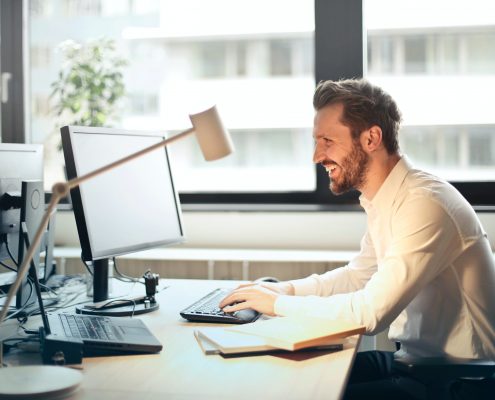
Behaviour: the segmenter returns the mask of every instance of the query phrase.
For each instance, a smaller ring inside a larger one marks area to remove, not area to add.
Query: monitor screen
[[[82,252],[83,260],[90,261],[103,259],[160,246],[183,242],[184,236],[179,199],[173,180],[167,148],[161,148],[93,178],[70,191]],[[163,140],[163,134],[106,128],[68,126],[61,129],[68,179],[78,177]]]
[[[21,211],[22,201],[16,202],[15,197],[20,198],[22,189],[22,182],[34,180],[43,182],[43,146],[38,144],[22,144],[0,143],[0,261],[12,266],[23,261],[18,258],[22,258],[23,251],[19,251],[22,238],[20,234]],[[34,293],[26,284],[26,277],[17,294],[16,301],[17,308],[25,308],[35,301]],[[31,213],[32,210],[24,210],[34,220],[26,221],[28,226],[35,230],[39,224],[40,212]],[[7,270],[0,266],[1,273],[0,280],[9,283]],[[34,254],[35,265],[39,267],[39,251]],[[35,232],[30,232],[31,238]],[[43,211],[41,206],[38,211]]]

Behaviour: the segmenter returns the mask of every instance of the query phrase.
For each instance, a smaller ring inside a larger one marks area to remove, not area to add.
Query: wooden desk
[[[219,355],[204,355],[193,334],[193,328],[212,324],[189,323],[180,317],[179,311],[216,287],[236,286],[235,281],[174,280],[165,280],[166,289],[159,293],[160,310],[140,316],[165,347],[160,354],[85,358],[82,363],[84,379],[81,389],[74,395],[73,399],[140,399],[234,399],[340,399],[355,355],[358,339],[342,351],[333,353],[309,351],[304,352],[225,358]]]

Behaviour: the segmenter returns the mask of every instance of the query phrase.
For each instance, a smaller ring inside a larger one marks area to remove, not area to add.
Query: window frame
[[[315,0],[315,81],[363,77],[367,56],[363,46],[367,45],[365,28],[363,24],[363,0]],[[181,193],[180,198],[185,210],[197,211],[220,210],[255,211],[338,211],[361,210],[358,204],[359,193],[355,191],[339,196],[333,195],[328,188],[328,177],[322,166],[315,166],[316,174],[316,187],[314,191],[226,193]],[[11,82],[10,92],[12,101],[2,105],[2,141],[22,143],[27,140],[29,124],[25,118],[30,112],[26,101],[25,86],[28,70],[25,64],[28,33],[27,1],[6,0],[1,2],[1,55],[2,71],[24,71],[22,78]],[[495,211],[495,181],[451,182],[477,211]],[[331,58],[332,54],[339,54],[337,59]]]
[[[11,0],[3,0],[0,4],[0,70],[1,74],[8,73],[12,76],[6,88],[0,87],[1,91],[8,90],[8,102],[1,102],[1,130],[0,141],[7,143],[26,143],[25,104],[25,75],[26,71],[24,68],[24,39],[26,35],[26,29],[23,22],[23,17],[26,11],[25,4],[25,0],[21,1]]]

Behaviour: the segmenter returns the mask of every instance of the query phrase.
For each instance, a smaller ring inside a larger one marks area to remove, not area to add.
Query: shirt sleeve
[[[349,265],[332,270],[320,275],[314,274],[306,278],[297,280],[289,281],[294,286],[295,296],[305,296],[309,295],[324,296],[328,296],[341,293],[348,293],[363,288],[366,283],[375,272],[377,267],[375,253],[371,238],[367,231],[361,241],[361,249],[358,255],[350,261]]]
[[[462,250],[462,241],[451,218],[441,205],[434,200],[424,196],[411,196],[408,204],[399,208],[391,219],[393,239],[383,258],[379,260],[376,272],[363,287],[351,293],[339,293],[326,298],[318,295],[298,296],[279,296],[275,304],[275,312],[280,315],[310,315],[332,319],[345,319],[365,326],[367,333],[379,332],[388,326],[419,292],[423,287],[434,279]]]

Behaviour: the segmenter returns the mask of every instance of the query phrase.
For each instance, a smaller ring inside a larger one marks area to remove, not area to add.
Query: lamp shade
[[[229,134],[223,125],[215,106],[212,107],[199,113],[190,115],[190,119],[192,123],[196,136],[204,157],[206,161],[213,161],[231,154],[235,150]]]

